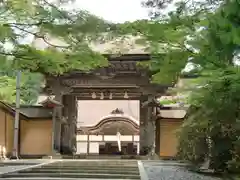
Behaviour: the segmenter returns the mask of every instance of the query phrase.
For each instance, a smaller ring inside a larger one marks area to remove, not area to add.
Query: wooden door
[[[161,119],[160,126],[160,156],[163,157],[174,157],[177,153],[177,149],[178,143],[177,134],[176,134],[179,129],[181,125],[183,120],[178,120],[180,119],[175,120],[169,119]]]

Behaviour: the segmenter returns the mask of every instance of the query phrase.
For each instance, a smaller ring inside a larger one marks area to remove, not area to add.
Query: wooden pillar
[[[66,154],[67,152],[66,153],[67,139],[68,139],[67,135],[69,130],[68,121],[68,117],[67,117],[69,109],[68,108],[68,95],[63,95],[63,99],[62,102],[64,106],[63,111],[62,109],[62,114],[66,121],[65,127],[65,131],[63,132],[62,133],[62,144],[63,148],[62,146],[64,152],[62,153]]]
[[[61,141],[61,122],[62,114],[61,110],[62,112],[62,107],[57,106],[55,107],[54,108],[55,116],[53,118],[53,126],[55,126],[54,129],[54,146],[55,152],[56,150],[59,154],[60,153]],[[55,89],[54,95],[55,93],[55,100],[59,102],[60,103],[62,103],[62,96],[61,92],[60,92],[56,90]]]
[[[77,116],[76,97],[73,95],[67,95],[67,99],[66,104],[64,104],[67,109],[67,113],[66,115],[67,119],[68,131],[66,135],[66,146],[68,150],[68,153],[73,154],[74,148],[76,151],[76,139],[77,133],[76,129],[77,121]]]
[[[89,134],[87,134],[87,155],[89,155],[90,151],[90,143],[89,140],[90,142],[89,138]]]
[[[72,95],[64,95],[63,98],[63,105],[64,103],[63,114],[64,118],[66,121],[65,128],[65,132],[64,132],[62,137],[63,139],[62,148],[63,146],[64,152],[62,153],[67,154],[72,154],[71,143],[71,129],[72,117],[71,113],[73,108],[74,110],[75,102],[73,105],[72,100]]]
[[[76,140],[77,134],[77,125],[78,109],[78,102],[76,96],[72,96],[72,103],[73,107],[72,114],[72,119],[71,123],[72,121],[71,126],[72,124],[70,135],[71,133],[71,144],[70,146],[72,150],[72,153],[76,153],[77,143],[77,138]]]
[[[149,101],[151,97],[148,95],[144,95],[146,96],[142,96],[140,100],[140,140],[140,155],[146,155],[152,152],[153,151],[155,151],[155,121],[153,118],[153,107],[143,106],[142,106],[144,102]]]
[[[143,102],[147,101],[147,96],[141,96],[139,105],[140,107],[139,106],[140,112],[140,126],[139,141],[140,155],[145,155],[146,153],[145,154],[146,144],[146,129],[145,131],[146,119],[147,109],[144,107],[142,107]]]
[[[48,79],[48,83],[51,84],[51,87],[50,87],[55,97],[54,100],[58,102],[63,105],[63,106],[58,106],[54,107],[53,112],[53,132],[53,149],[54,147],[53,154],[55,149],[55,153],[60,152],[62,144],[63,141],[61,140],[62,138],[63,133],[61,133],[61,129],[63,122],[63,114],[64,110],[63,107],[64,107],[63,100],[63,95],[68,93],[71,92],[71,88],[69,87],[63,86],[60,81],[61,80],[56,78],[52,79]]]

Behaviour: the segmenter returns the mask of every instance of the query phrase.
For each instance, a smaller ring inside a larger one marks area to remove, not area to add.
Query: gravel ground
[[[202,175],[188,171],[182,164],[162,162],[143,162],[143,165],[144,167],[149,180],[220,180],[222,179],[218,178],[207,176]]]

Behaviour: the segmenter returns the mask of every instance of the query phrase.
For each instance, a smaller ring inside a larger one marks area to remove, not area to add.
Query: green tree
[[[4,83],[9,83],[9,88],[12,87],[13,79],[15,75],[15,70],[20,70],[28,74],[24,77],[26,81],[21,98],[25,98],[24,102],[29,103],[33,100],[26,100],[27,96],[30,97],[38,91],[37,84],[41,83],[35,74],[30,73],[50,74],[55,76],[73,70],[81,70],[86,71],[101,66],[107,65],[107,61],[100,53],[92,51],[89,45],[92,41],[103,41],[106,36],[105,32],[109,32],[114,25],[99,18],[85,11],[79,10],[66,10],[65,5],[70,1],[54,0],[56,1],[42,0],[6,0],[0,2],[0,55],[2,76]],[[15,93],[9,90],[9,94],[5,98],[9,100],[8,96]],[[0,91],[5,93],[5,87],[1,86]]]
[[[32,104],[36,103],[37,99],[38,96],[41,89],[41,84],[43,81],[43,77],[41,74],[33,73],[24,73],[24,71],[21,75],[21,104]],[[0,80],[0,100],[3,101],[13,104],[15,103],[16,99],[16,77],[13,76],[1,75]]]
[[[88,43],[99,38],[103,32],[107,32],[112,25],[99,18],[84,11],[69,11],[58,8],[64,5],[62,1],[60,1],[58,6],[54,3],[50,3],[50,1],[44,0],[36,1],[38,0],[7,0],[2,2],[1,8],[2,12],[0,18],[1,25],[0,32],[2,45],[1,43],[0,53],[3,55],[2,58],[8,58],[13,57],[13,67],[17,69],[43,73],[60,74],[73,69],[80,70],[86,70],[97,67],[101,65],[106,65],[107,61],[99,53],[92,51]],[[43,42],[36,45],[42,44],[42,47],[35,47],[31,44],[28,44],[21,42],[25,39],[31,37]],[[10,52],[6,52],[6,48],[3,47],[5,43],[12,44],[12,49]]]
[[[240,93],[239,84],[239,68],[234,64],[239,48],[240,43],[239,39],[240,35],[239,23],[240,17],[239,15],[240,5],[238,1],[223,1],[213,14],[207,16],[206,30],[201,34],[205,35],[201,38],[198,38],[199,54],[192,60],[196,63],[200,64],[203,68],[203,72],[208,72],[209,76],[203,87],[191,94],[190,102],[195,108],[189,111],[189,115],[183,127],[180,137],[180,156],[191,161],[200,163],[207,158],[210,159],[210,167],[216,171],[240,171],[239,142],[240,134],[239,127],[240,125],[238,111],[239,111],[240,103],[238,95]],[[205,150],[205,154],[202,153],[204,148]],[[196,151],[197,146],[200,151]],[[198,132],[202,135],[197,135]]]
[[[188,60],[188,57],[192,56],[193,51],[186,46],[187,35],[189,34],[188,30],[184,27],[176,24],[173,25],[172,22],[165,22],[162,20],[142,20],[132,23],[126,23],[121,25],[122,33],[130,33],[135,36],[141,37],[135,42],[147,46],[146,51],[152,53],[152,58],[150,62],[145,62],[141,65],[147,66],[153,73],[153,77],[152,78],[153,82],[159,82],[163,84],[171,84],[175,83],[181,72],[184,68]]]
[[[35,104],[37,101],[38,96],[40,91],[42,90],[42,86],[44,81],[44,78],[42,74],[38,73],[24,73],[23,71],[22,76],[22,80],[23,82],[21,88],[21,94],[22,104]]]
[[[240,164],[239,151],[240,147],[239,143],[240,133],[239,128],[240,124],[239,119],[239,111],[240,103],[238,95],[240,93],[239,84],[239,70],[235,63],[239,50],[240,40],[239,42],[240,33],[239,25],[240,15],[239,17],[240,3],[236,0],[231,1],[213,1],[211,5],[208,1],[202,1],[200,8],[196,8],[192,13],[193,17],[197,17],[196,14],[200,14],[198,21],[200,23],[193,23],[193,26],[197,33],[194,33],[191,40],[187,43],[197,51],[191,56],[190,60],[201,67],[200,75],[204,75],[197,81],[205,79],[200,84],[202,88],[197,88],[190,94],[189,102],[192,106],[188,112],[188,116],[182,127],[180,134],[180,139],[179,154],[181,158],[188,160],[198,165],[208,159],[210,160],[210,167],[216,171],[233,171],[238,172],[240,168]],[[186,7],[181,7],[181,11],[188,14],[190,8],[185,5]],[[154,3],[160,3],[158,7],[162,5],[160,1],[154,1]],[[203,27],[199,31],[199,25]],[[179,19],[183,18],[180,14]],[[149,5],[155,5],[148,2]],[[178,6],[176,13],[180,7]],[[183,22],[181,24],[185,26]],[[169,2],[164,3],[168,4]]]
[[[240,76],[236,69],[232,69],[232,71],[225,71],[221,72],[221,76],[217,78],[209,80],[207,85],[191,94],[190,100],[192,107],[189,111],[188,116],[184,124],[180,134],[180,144],[179,148],[180,152],[179,155],[183,158],[191,161],[197,164],[202,163],[205,159],[210,159],[210,167],[217,171],[238,171],[240,166],[239,147],[240,130],[239,113],[239,96],[240,88],[239,80]]]
[[[239,126],[239,116],[238,114],[240,102],[238,97],[240,92],[239,85],[239,67],[235,65],[236,59],[239,52],[240,23],[240,4],[239,0],[212,0],[214,1],[183,0],[173,4],[172,0],[148,0],[144,5],[153,9],[151,20],[147,20],[124,24],[122,33],[130,32],[136,35],[142,36],[143,42],[150,45],[149,50],[153,56],[152,60],[145,64],[154,72],[153,81],[169,84],[176,81],[181,73],[182,69],[190,62],[198,67],[197,73],[200,77],[195,81],[196,85],[192,87],[193,89],[188,100],[191,106],[186,119],[179,134],[180,141],[179,152],[179,157],[190,161],[197,165],[208,159],[210,160],[210,167],[216,171],[239,171],[240,165],[239,151],[240,147],[239,142],[240,137]],[[176,5],[174,9],[166,12],[166,8],[172,5]],[[162,55],[157,55],[162,52]]]
[[[0,100],[3,101],[9,102],[12,103],[16,100],[15,96],[16,92],[16,83],[14,79],[10,77],[6,76],[1,76],[0,81]]]

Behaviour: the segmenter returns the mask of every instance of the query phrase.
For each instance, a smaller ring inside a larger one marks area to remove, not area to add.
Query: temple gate
[[[169,86],[165,86],[157,84],[150,84],[151,72],[144,68],[137,65],[139,61],[146,61],[150,59],[150,56],[146,54],[129,54],[127,55],[113,56],[107,55],[109,62],[109,67],[104,67],[85,73],[77,71],[70,72],[56,77],[46,75],[46,86],[44,90],[48,95],[55,95],[55,101],[57,101],[64,106],[60,106],[54,107],[53,116],[54,133],[53,138],[53,153],[58,152],[69,154],[73,154],[76,150],[77,118],[77,100],[96,100],[98,99],[103,100],[105,99],[110,100],[139,100],[140,118],[139,129],[140,133],[139,144],[140,154],[145,155],[155,150],[155,130],[156,108],[153,104],[156,97],[163,95]]]

